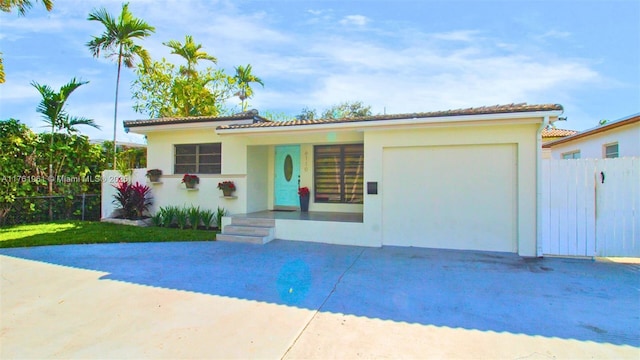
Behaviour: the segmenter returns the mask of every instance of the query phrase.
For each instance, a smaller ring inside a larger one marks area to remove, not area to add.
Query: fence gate
[[[548,159],[543,160],[543,255],[594,256],[627,256],[640,257],[640,157],[629,158],[560,160]]]

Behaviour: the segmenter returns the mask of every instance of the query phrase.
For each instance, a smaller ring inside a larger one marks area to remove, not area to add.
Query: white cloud
[[[479,31],[473,30],[459,30],[455,31],[445,32],[439,33],[435,33],[431,35],[431,37],[438,40],[453,41],[459,41],[468,42],[476,40],[479,33]]]
[[[365,16],[361,15],[349,15],[347,16],[346,16],[340,20],[340,24],[345,25],[350,25],[363,26],[370,22],[370,19]]]
[[[563,39],[567,38],[571,36],[571,33],[566,31],[551,30],[535,37],[538,39],[543,40],[549,38],[559,39]]]

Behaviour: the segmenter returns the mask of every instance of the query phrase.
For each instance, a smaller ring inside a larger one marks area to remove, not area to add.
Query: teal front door
[[[298,188],[298,184],[300,173],[300,145],[287,145],[285,146],[276,146],[275,151],[275,170],[274,168],[275,178],[274,207],[295,207],[299,206]]]

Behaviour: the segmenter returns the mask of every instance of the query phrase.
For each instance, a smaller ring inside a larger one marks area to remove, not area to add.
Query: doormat
[[[295,209],[274,209],[270,211],[277,212],[294,212],[298,210]]]

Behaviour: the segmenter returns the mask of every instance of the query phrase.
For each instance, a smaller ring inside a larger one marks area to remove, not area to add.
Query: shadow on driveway
[[[218,242],[147,243],[57,246],[9,249],[0,249],[0,254],[61,265],[110,273],[102,278],[145,285],[287,305],[309,309],[410,323],[583,340],[622,345],[640,346],[640,271],[639,266],[569,259],[524,259],[512,254],[393,247],[369,248],[286,241],[274,241],[264,246]]]

